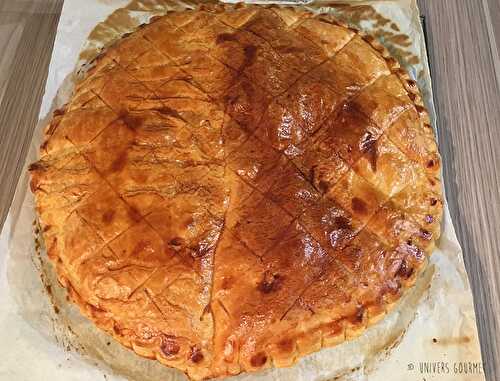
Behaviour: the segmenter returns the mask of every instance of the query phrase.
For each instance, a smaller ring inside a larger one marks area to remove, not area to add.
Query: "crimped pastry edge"
[[[189,379],[206,379],[217,377],[233,376],[245,372],[253,372],[272,367],[280,368],[293,366],[303,357],[324,348],[331,347],[356,338],[363,334],[367,329],[380,321],[397,306],[403,295],[410,291],[427,266],[428,259],[435,247],[435,243],[439,238],[441,221],[436,226],[432,244],[425,249],[426,259],[414,272],[410,278],[401,282],[401,287],[396,295],[390,298],[383,297],[383,306],[374,314],[366,314],[359,323],[346,325],[343,318],[340,322],[344,325],[344,330],[336,336],[324,337],[323,333],[324,327],[320,325],[306,331],[301,332],[302,336],[318,337],[314,334],[320,332],[319,338],[312,342],[300,353],[292,358],[292,362],[283,365],[273,360],[272,356],[264,366],[251,369],[241,369],[237,372],[226,372],[222,374],[210,374],[200,377],[191,374],[190,367],[182,367],[176,362],[176,369],[183,371]],[[83,300],[72,285],[59,257],[49,254],[49,258],[55,265],[59,282],[67,291],[73,303],[77,305],[82,314],[92,321],[96,326],[110,335],[122,345],[134,351],[137,355],[150,359],[154,359],[171,368],[172,363],[162,355],[159,349],[146,348],[127,338],[112,328],[115,322],[111,316],[105,316],[105,311],[100,310]],[[371,46],[385,60],[391,73],[396,75],[402,83],[418,113],[420,119],[424,125],[430,125],[430,118],[419,89],[415,82],[408,73],[390,53],[386,47],[370,34],[349,25],[337,19],[329,13],[314,13],[309,9],[299,8],[303,12],[310,13],[312,18],[318,18],[344,28],[349,29]],[[271,4],[259,5],[240,3],[233,4],[213,2],[200,3],[196,8],[186,8],[183,12],[198,11],[205,11],[215,13],[222,13],[228,10],[256,7],[262,8],[284,8],[297,11],[299,6]],[[167,14],[150,17],[149,23],[140,25],[132,31],[117,39],[90,62],[90,67],[83,76],[82,81],[92,74],[96,64],[104,57],[109,49],[118,44],[129,35],[144,26],[153,23]],[[56,112],[64,114],[66,105]],[[195,373],[199,373],[199,367],[192,367]],[[440,187],[439,195],[442,202],[442,192]],[[441,180],[439,171],[435,178]],[[299,338],[296,336],[292,338],[296,343]],[[50,135],[45,134],[45,140],[49,139]],[[182,11],[173,11],[166,13],[178,12]],[[440,154],[437,152],[440,161]]]

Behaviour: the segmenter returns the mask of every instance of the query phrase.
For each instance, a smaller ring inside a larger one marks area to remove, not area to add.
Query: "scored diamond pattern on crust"
[[[69,104],[54,116],[41,149],[41,160],[32,166],[32,186],[49,256],[59,261],[58,274],[84,312],[119,341],[140,353],[182,370],[194,379],[231,374],[274,366],[288,366],[307,353],[353,338],[382,316],[415,280],[439,235],[440,207],[439,154],[416,86],[377,42],[327,17],[284,7],[229,7],[171,13],[150,23],[108,49],[78,85]]]

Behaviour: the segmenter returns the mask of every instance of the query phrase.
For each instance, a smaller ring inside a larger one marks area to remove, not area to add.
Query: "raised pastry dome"
[[[421,272],[439,234],[442,209],[437,146],[416,84],[375,40],[324,15],[314,15],[294,8],[213,6],[194,11],[168,13],[121,40],[96,60],[95,65],[77,85],[70,102],[54,115],[41,148],[41,159],[31,166],[33,190],[48,254],[56,265],[59,278],[74,301],[93,322],[139,354],[184,371],[193,379],[228,375],[273,366],[289,366],[304,355],[355,337],[385,314]]]

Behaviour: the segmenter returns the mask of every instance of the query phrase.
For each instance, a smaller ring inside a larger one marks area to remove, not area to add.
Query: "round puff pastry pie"
[[[359,336],[366,327],[380,320],[421,273],[439,235],[442,208],[437,145],[417,85],[379,43],[372,38],[329,17],[292,8],[214,5],[158,17],[120,40],[94,61],[94,66],[77,85],[69,104],[56,112],[46,131],[40,160],[31,166],[31,185],[49,258],[56,264],[59,279],[81,311],[99,327],[139,354],[183,371],[192,379],[205,379],[274,367],[288,367],[305,355]]]

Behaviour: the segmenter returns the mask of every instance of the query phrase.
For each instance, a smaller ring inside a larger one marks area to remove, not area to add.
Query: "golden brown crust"
[[[183,371],[194,380],[274,367],[290,366],[304,355],[360,335],[366,327],[380,320],[421,273],[438,237],[442,206],[439,173],[440,159],[429,120],[416,84],[376,39],[336,21],[330,15],[316,15],[291,7],[206,5],[195,11],[171,12],[121,40],[100,57],[77,87],[69,105],[56,113],[46,131],[40,161],[31,166],[32,187],[49,257],[55,262],[60,281],[84,314],[123,344],[139,354]]]

